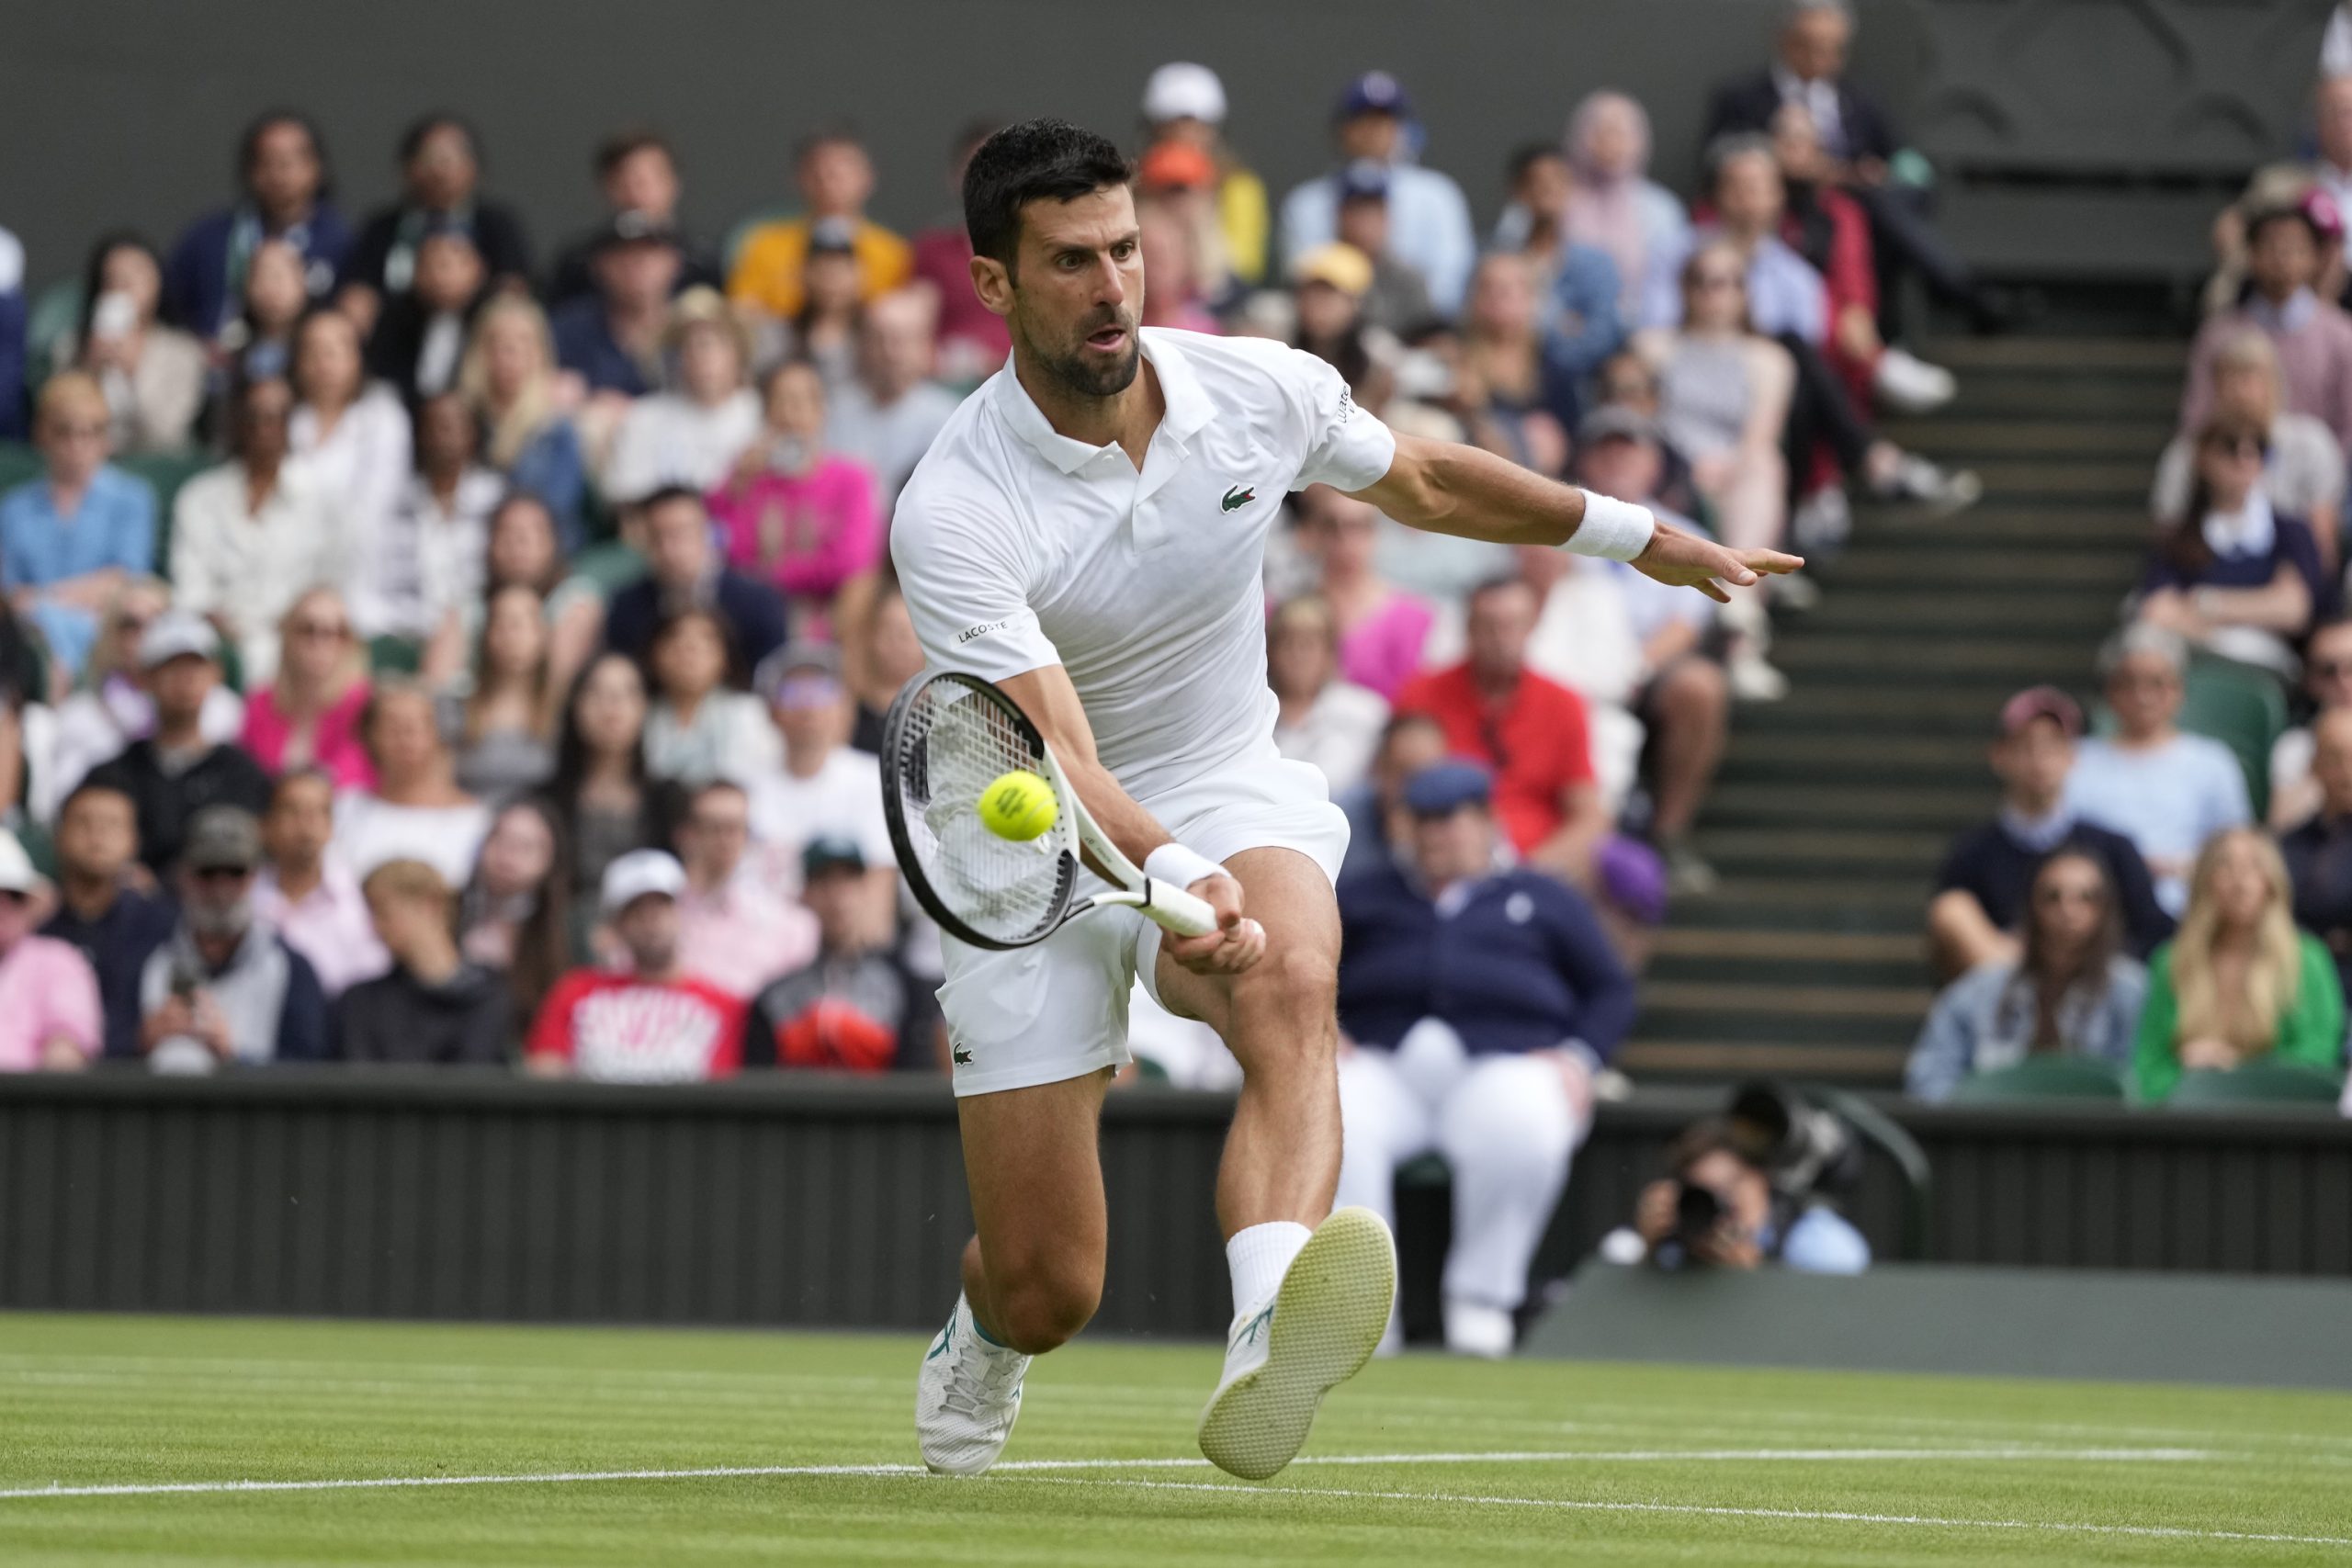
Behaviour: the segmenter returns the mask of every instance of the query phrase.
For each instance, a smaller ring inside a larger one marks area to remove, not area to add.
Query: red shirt
[[[1565,821],[1564,795],[1571,786],[1594,783],[1586,704],[1575,692],[1531,671],[1523,671],[1507,705],[1490,709],[1480,694],[1466,662],[1414,677],[1396,696],[1396,711],[1428,714],[1441,725],[1452,753],[1486,763],[1495,773],[1495,808],[1498,820],[1518,852],[1524,854],[1554,834]]]
[[[636,976],[582,968],[562,976],[549,992],[530,1032],[526,1055],[569,1060],[582,1078],[625,1082],[692,1082],[732,1076],[740,1065],[743,1003],[708,982],[693,976],[669,982],[648,982]]]

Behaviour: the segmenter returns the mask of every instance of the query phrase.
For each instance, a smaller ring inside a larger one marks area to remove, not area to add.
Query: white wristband
[[[1589,491],[1584,491],[1585,509],[1582,523],[1562,547],[1574,554],[1631,562],[1648,547],[1657,525],[1647,508]]]
[[[1182,844],[1171,840],[1148,852],[1143,868],[1147,875],[1182,889],[1187,889],[1194,883],[1211,875],[1229,874],[1224,865]]]

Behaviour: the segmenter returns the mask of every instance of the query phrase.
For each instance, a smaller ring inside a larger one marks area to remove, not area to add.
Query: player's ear
[[[1009,316],[1012,306],[1012,285],[1010,270],[1004,264],[988,256],[975,254],[969,264],[971,280],[977,296],[985,308],[1000,317]]]

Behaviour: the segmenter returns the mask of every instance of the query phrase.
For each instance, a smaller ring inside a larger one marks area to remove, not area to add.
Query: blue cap
[[[1390,175],[1388,165],[1376,160],[1362,159],[1350,163],[1340,173],[1339,178],[1340,200],[1365,199],[1385,200],[1389,193]]]
[[[1400,118],[1411,118],[1411,107],[1401,84],[1385,70],[1364,73],[1350,84],[1340,103],[1337,118],[1345,119],[1366,114],[1383,114]]]
[[[1418,816],[1446,816],[1471,805],[1485,806],[1491,798],[1491,778],[1487,770],[1477,762],[1450,759],[1431,765],[1414,774],[1406,784],[1402,797],[1408,810]]]

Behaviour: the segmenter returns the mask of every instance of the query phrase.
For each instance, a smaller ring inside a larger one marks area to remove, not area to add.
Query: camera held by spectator
[[[1869,1243],[1833,1206],[1834,1197],[1852,1190],[1864,1157],[1858,1135],[1841,1118],[1785,1086],[1760,1082],[1741,1087],[1726,1112],[1693,1122],[1668,1145],[1668,1175],[1643,1189],[1632,1228],[1621,1228],[1603,1240],[1601,1255],[1617,1263],[1645,1259],[1668,1271],[1697,1266],[1755,1270],[1770,1263],[1810,1273],[1859,1273],[1870,1265]]]

